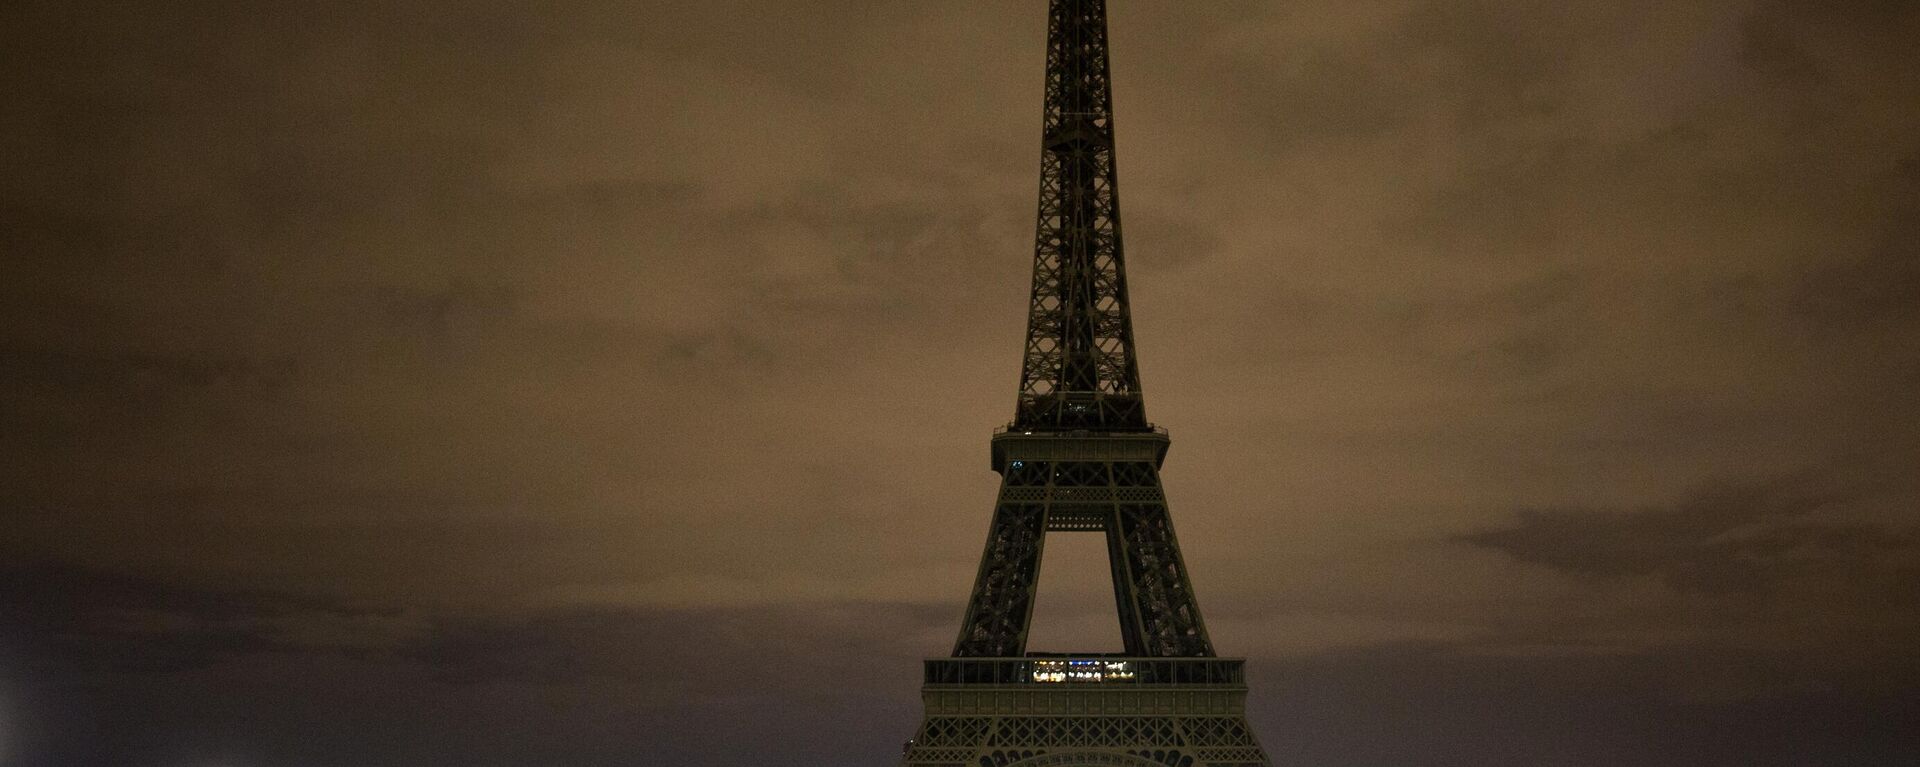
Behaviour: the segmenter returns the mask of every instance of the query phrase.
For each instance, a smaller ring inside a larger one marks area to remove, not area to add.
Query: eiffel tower
[[[1013,421],[991,439],[991,464],[1003,478],[986,546],[952,656],[924,661],[924,722],[903,750],[905,767],[1265,767],[1269,763],[1246,720],[1243,660],[1215,656],[1176,540],[1158,474],[1170,443],[1168,434],[1146,420],[1128,305],[1118,201],[1105,0],[1050,0],[1038,226],[1022,377]],[[1105,533],[1124,653],[1039,654],[1026,648],[1045,536],[1053,532]]]

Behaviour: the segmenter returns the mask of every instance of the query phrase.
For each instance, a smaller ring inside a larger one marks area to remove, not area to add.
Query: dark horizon
[[[391,765],[893,765],[919,717],[920,660],[951,650],[994,500],[987,436],[1013,416],[1033,243],[1045,13],[1041,2],[903,3],[344,3],[318,7],[201,0],[169,5],[17,2],[0,15],[0,512],[0,766],[301,767]],[[1275,765],[1897,765],[1920,709],[1920,233],[1920,6],[1893,2],[1557,3],[1113,3],[1112,58],[1132,313],[1149,416],[1174,435],[1162,476],[1214,646],[1249,663],[1249,716]],[[1043,570],[1032,650],[1117,652],[1113,599],[1098,539],[1053,535]]]

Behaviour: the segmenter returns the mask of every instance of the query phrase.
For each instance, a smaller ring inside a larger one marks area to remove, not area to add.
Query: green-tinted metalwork
[[[924,683],[925,719],[902,757],[907,767],[1266,767],[1268,761],[1244,717],[1246,687],[1242,660],[1215,657],[1171,523],[1159,473],[1170,438],[1146,419],[1127,299],[1117,188],[1104,0],[1051,0],[1038,219],[1028,330],[1014,421],[992,438],[992,467],[1003,479],[978,574],[951,658],[927,660]],[[1124,655],[1028,653],[1026,647],[1044,543],[1050,532],[1097,532],[1106,537]]]

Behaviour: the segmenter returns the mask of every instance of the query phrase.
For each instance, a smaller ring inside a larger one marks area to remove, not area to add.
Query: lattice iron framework
[[[1157,468],[1169,440],[1164,433],[1060,435],[1008,431],[995,437],[995,453],[1001,456],[1002,486],[975,587],[954,651],[954,657],[1005,657],[1025,653],[1045,536],[1049,532],[1105,532],[1123,643],[1129,656],[1202,657],[1214,655],[1174,533]]]
[[[1140,430],[1147,428],[1127,299],[1118,191],[1104,2],[1052,2],[1049,26],[1038,217],[1027,334],[1020,390],[1013,426],[1021,430],[1045,429]]]
[[[926,717],[903,757],[908,767],[1265,767],[1268,762],[1244,716],[1245,684],[1239,659],[1216,658],[1177,542],[1159,476],[1170,438],[1146,419],[1127,297],[1119,210],[1105,0],[1050,0],[1040,188],[1031,298],[1020,387],[1013,421],[992,438],[992,467],[1003,477],[989,535],[951,659],[927,660]],[[1106,538],[1124,655],[1042,655],[1028,653],[1027,643],[1044,543],[1049,532],[1095,532]]]
[[[1213,654],[1168,517],[1157,473],[1167,439],[1146,420],[1127,297],[1119,207],[1105,3],[1098,0],[1055,0],[1050,3],[1042,135],[1041,176],[1027,336],[1015,416],[1006,433],[996,437],[995,470],[1003,474],[1002,491],[970,605],[954,650],[956,656],[1014,656],[1024,652],[1045,533],[1051,530],[1104,530],[1108,537],[1117,608],[1126,651],[1132,655],[1201,656]],[[1079,447],[1123,453],[1137,439],[1159,440],[1153,454],[1119,462],[1073,450],[1038,461],[1012,460],[1006,448],[1022,453],[1020,438],[1035,435],[1082,435]]]

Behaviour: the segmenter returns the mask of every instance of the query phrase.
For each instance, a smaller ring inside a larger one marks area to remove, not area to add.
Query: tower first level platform
[[[909,767],[1262,767],[1268,764],[1246,721],[1243,660],[1230,658],[1169,658],[1096,655],[1037,655],[1014,658],[946,658],[926,660],[923,698],[926,714],[918,733],[906,745],[903,764]]]

